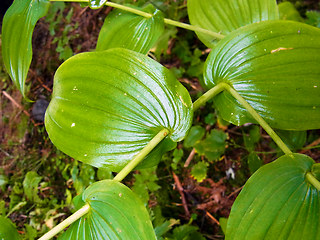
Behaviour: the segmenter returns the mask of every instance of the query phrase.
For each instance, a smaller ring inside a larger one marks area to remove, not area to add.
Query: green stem
[[[320,183],[309,171],[306,175],[306,178],[309,182],[311,184],[320,191]]]
[[[107,6],[111,6],[109,7],[117,8],[131,13],[135,13],[134,14],[142,16],[146,18],[151,18],[153,15],[149,13],[144,12],[130,7],[124,6],[123,5],[114,3],[108,1],[104,4]]]
[[[62,222],[53,228],[48,232],[40,238],[37,240],[46,240],[50,239],[70,225],[89,212],[90,208],[90,206],[91,205],[87,204],[80,209],[74,213]]]
[[[274,131],[268,124],[255,110],[236,90],[232,88],[229,84],[225,83],[225,90],[226,90],[243,105],[243,106],[251,115],[264,129],[275,142],[279,147],[285,154],[292,154],[292,152],[282,140]]]
[[[225,90],[225,83],[219,83],[214,87],[212,88],[196,100],[193,104],[193,109],[194,111],[198,110],[201,105],[203,105],[209,100],[224,90]]]
[[[195,26],[188,24],[183,23],[169,19],[165,18],[164,23],[189,30],[199,32],[213,37],[217,39],[223,39],[225,36],[221,34],[205,29]],[[151,18],[153,15],[149,13],[119,4],[107,1],[104,5],[120,9],[129,12],[142,16],[146,18]],[[54,1],[71,2],[83,2],[87,3],[90,1],[86,0],[48,0],[54,2]]]
[[[165,128],[158,133],[137,155],[117,174],[113,180],[117,181],[121,181],[151,152],[169,133],[169,130]],[[90,208],[90,204],[87,204],[73,214],[62,222],[53,228],[48,232],[40,238],[37,240],[46,240],[50,239],[57,234],[62,231],[67,227],[89,212]]]
[[[161,130],[147,145],[132,159],[119,173],[115,176],[113,180],[117,181],[121,181],[138,165],[154,148],[169,134],[169,130],[165,128],[166,129]]]
[[[184,23],[183,23],[169,19],[165,18],[164,21],[167,24],[182,28],[193,31],[196,31],[213,37],[217,39],[223,39],[225,36],[221,34],[205,29],[201,28],[197,26],[192,25]]]

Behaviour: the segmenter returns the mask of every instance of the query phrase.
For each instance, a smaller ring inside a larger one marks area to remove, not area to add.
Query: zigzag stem
[[[117,181],[121,181],[138,165],[154,148],[169,134],[169,130],[165,128],[164,128],[136,155],[119,173],[115,176],[113,180]]]
[[[238,101],[264,129],[275,142],[279,147],[285,154],[292,154],[292,152],[282,140],[269,125],[256,111],[235,89],[233,87],[226,83],[221,82],[213,88],[211,89],[196,101],[195,101],[194,105],[194,109],[198,109],[201,105],[211,98],[215,96],[224,90],[228,91],[234,98],[238,100]]]
[[[310,184],[314,186],[316,189],[320,191],[320,183],[316,177],[310,172],[309,171],[306,175],[306,179],[308,180]]]
[[[164,128],[137,154],[119,173],[115,176],[113,180],[117,181],[121,181],[140,163],[158,144],[168,135],[170,131],[168,129]],[[40,238],[37,240],[46,240],[50,239],[70,225],[89,212],[91,206],[87,203],[81,208],[66,219],[62,222],[53,228],[48,232]]]
[[[164,18],[164,23],[189,30],[194,31],[208,35],[213,37],[217,39],[223,39],[225,36],[216,32],[211,31],[200,27],[191,25],[189,24],[183,23],[176,21],[170,19]],[[136,9],[111,2],[107,1],[104,5],[120,9],[129,12],[142,16],[146,18],[151,18],[153,15],[149,13],[141,11]],[[80,2],[87,3],[90,1],[86,0],[49,0],[53,2],[55,1],[62,2]]]
[[[66,219],[56,226],[49,231],[40,238],[37,240],[46,240],[50,239],[70,225],[89,212],[90,208],[90,206],[88,203],[81,208]]]
[[[205,104],[208,100],[212,99],[212,98],[220,93],[224,90],[225,90],[225,83],[220,83],[218,84],[209,90],[196,100],[193,104],[193,109],[194,111],[198,110],[200,106]]]

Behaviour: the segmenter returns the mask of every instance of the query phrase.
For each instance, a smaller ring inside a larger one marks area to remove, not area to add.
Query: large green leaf
[[[20,238],[20,237],[16,229],[10,220],[2,216],[0,216],[0,239],[3,240],[19,240]]]
[[[152,5],[149,5],[144,8],[140,10],[153,14],[153,17],[149,18],[145,18],[145,17],[119,10],[115,10],[110,13],[106,18],[103,26],[101,29],[98,40],[96,49],[99,51],[118,47],[125,48],[146,54],[155,43],[164,31],[164,26],[163,15],[160,11],[155,9]]]
[[[215,32],[219,32],[225,35],[243,26],[253,23],[268,20],[275,20],[279,19],[279,15],[276,0],[188,0],[187,4],[189,19],[192,25],[198,26]],[[197,33],[201,41],[208,47],[212,48],[214,45],[214,38],[205,34]]]
[[[90,208],[89,212],[76,222],[72,224],[66,232],[58,239],[72,239],[87,240],[91,239],[98,240],[149,240],[156,239],[154,231],[147,211],[140,199],[126,186],[118,182],[111,180],[102,180],[104,181],[97,182],[88,187],[82,194],[82,201],[89,204]]]
[[[25,82],[31,61],[32,57],[32,35],[36,22],[45,15],[49,7],[49,0],[15,0],[11,6],[7,11],[4,17],[2,25],[2,53],[5,66],[10,76],[24,97],[26,93]]]
[[[295,130],[320,129],[320,29],[302,23],[294,22],[277,20],[279,21],[267,21],[246,26],[232,33],[222,40],[218,44],[209,55],[205,65],[205,74],[204,84],[207,89],[211,88],[220,82],[225,82],[229,84],[272,126],[279,129]],[[249,114],[229,93],[225,91],[214,98],[215,104],[224,119],[238,125],[250,122],[255,122]]]
[[[79,160],[97,167],[108,167],[114,171],[119,171],[160,131],[165,128],[170,129],[170,136],[160,143],[142,163],[144,167],[155,165],[160,160],[162,153],[175,147],[176,143],[184,138],[192,122],[192,102],[187,90],[177,81],[172,73],[160,64],[144,55],[130,50],[113,48],[105,51],[79,54],[69,59],[59,67],[55,75],[52,100],[47,110],[45,120],[46,128],[53,143],[65,153]]]
[[[248,180],[233,206],[228,220],[226,240],[239,240],[244,239],[248,240],[267,239],[273,240],[286,239],[294,240],[309,239],[320,239],[320,192],[306,180],[306,173],[310,171],[314,162],[309,156],[298,154],[281,156],[279,159],[261,168]]]

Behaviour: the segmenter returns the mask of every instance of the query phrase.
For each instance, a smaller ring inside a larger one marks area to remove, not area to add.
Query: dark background
[[[2,24],[2,20],[4,15],[6,11],[9,7],[12,4],[13,0],[1,0],[0,5],[0,21]]]

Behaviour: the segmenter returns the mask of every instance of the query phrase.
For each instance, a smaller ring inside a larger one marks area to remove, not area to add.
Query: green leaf
[[[184,154],[183,148],[178,149],[177,147],[173,152],[173,157],[172,161],[171,166],[173,170],[177,170],[178,166],[178,165],[180,162]]]
[[[71,225],[65,233],[58,239],[75,239],[84,240],[93,239],[116,240],[136,240],[134,239],[149,240],[156,239],[154,231],[147,211],[139,198],[126,186],[116,181],[110,180],[103,180],[90,185],[83,193],[82,200],[90,205],[90,209],[88,213]]]
[[[170,71],[155,61],[139,53],[125,49],[110,49],[100,52],[82,53],[71,58],[61,65],[55,74],[53,96],[46,113],[45,122],[46,128],[51,140],[59,149],[72,157],[97,167],[107,167],[114,171],[119,171],[139,152],[148,144],[151,139],[163,129],[166,128],[171,132],[146,158],[139,167],[150,167],[156,165],[160,160],[163,153],[174,148],[177,141],[181,141],[185,136],[192,122],[192,104],[190,96],[186,89],[177,81]]]
[[[199,230],[197,226],[194,226],[186,224],[178,227],[177,227],[173,230],[173,234],[172,238],[176,240],[195,240],[193,239],[201,240],[205,240],[205,238],[197,231]]]
[[[154,230],[157,238],[159,240],[164,240],[164,238],[162,236],[171,230],[174,225],[179,224],[180,224],[180,221],[175,219],[171,219],[164,222],[160,225],[156,226]]]
[[[157,174],[156,176],[155,168],[150,168],[146,169],[143,169],[139,171],[141,173],[137,174],[134,174],[135,180],[134,185],[133,183],[132,191],[139,196],[140,200],[146,205],[148,204],[149,198],[149,192],[153,192],[157,191],[160,187],[157,183],[158,179]]]
[[[206,62],[204,85],[209,89],[220,82],[225,82],[231,85],[272,127],[285,130],[297,130],[316,129],[320,128],[320,86],[319,82],[320,74],[320,30],[302,23],[287,21],[267,21],[246,26],[232,33],[224,39],[220,41],[210,54]],[[224,119],[238,125],[255,121],[250,115],[226,90],[214,98],[215,105]]]
[[[257,170],[263,165],[263,163],[259,156],[254,152],[251,152],[248,156],[248,166],[251,174],[252,174]]]
[[[228,218],[221,217],[220,219],[219,217],[219,221],[221,229],[225,235],[227,226]]]
[[[280,19],[285,20],[289,20],[302,22],[303,20],[299,13],[295,7],[291,2],[282,2],[278,4]]]
[[[100,32],[97,44],[96,51],[106,50],[111,48],[115,48],[119,47],[128,49],[136,51],[145,54],[150,50],[157,41],[162,34],[164,30],[164,18],[162,12],[156,9],[152,5],[148,5],[140,10],[154,15],[150,18],[145,18],[145,17],[119,10],[115,10],[110,13],[106,18]]]
[[[210,125],[214,125],[217,121],[215,114],[211,113],[210,113],[205,117],[204,121],[205,123]]]
[[[318,179],[320,179],[320,163],[317,163],[313,165],[311,171],[312,175],[316,177]]]
[[[226,147],[226,142],[225,142],[228,136],[225,132],[215,129],[211,131],[211,132],[205,139],[197,143],[196,142],[195,148],[197,152],[201,155],[203,155],[210,161],[217,161],[224,152]]]
[[[11,221],[7,218],[0,216],[0,239],[3,240],[19,240],[20,238],[20,237],[16,229]]]
[[[38,202],[42,201],[41,200],[38,195],[38,186],[41,181],[42,177],[40,177],[37,173],[33,171],[29,171],[26,175],[23,182],[23,186],[24,192],[26,196],[30,201]]]
[[[47,13],[49,6],[49,0],[15,0],[5,14],[2,25],[2,53],[5,66],[11,78],[25,98],[26,96],[26,91],[25,82],[32,58],[32,38],[33,30],[37,21]]]
[[[253,23],[268,20],[275,20],[279,19],[279,15],[276,0],[205,0],[188,0],[187,4],[189,19],[191,24],[206,29],[226,35],[235,30],[243,26]],[[214,45],[214,38],[205,34],[197,33],[199,38],[207,47],[212,48]]]
[[[97,176],[99,180],[111,179],[113,178],[113,174],[112,173],[109,169],[103,168],[99,168],[97,171]]]
[[[254,151],[255,147],[255,144],[259,142],[261,137],[260,131],[260,127],[256,125],[254,125],[250,127],[249,134],[243,133],[243,137],[244,143],[246,148],[249,152]]]
[[[1,170],[0,173],[0,188],[3,192],[4,191],[6,184],[7,186],[8,180],[7,176],[1,173]]]
[[[320,209],[320,192],[306,180],[305,174],[310,171],[314,162],[309,156],[298,154],[282,156],[277,160],[260,168],[247,182],[233,205],[228,222],[227,229],[226,239],[239,240],[244,239],[248,240],[265,239],[288,239],[292,240],[309,239],[320,239],[320,233],[319,229],[320,223],[319,213]]]
[[[307,131],[290,131],[280,130],[276,130],[276,131],[279,136],[289,148],[293,151],[295,151],[301,149],[305,144],[307,140]]]
[[[208,167],[208,163],[204,162],[199,162],[193,166],[191,170],[191,175],[197,182],[201,182],[206,178],[207,174]]]
[[[192,126],[188,134],[185,139],[183,145],[187,148],[193,147],[196,143],[202,139],[205,134],[205,129],[203,127],[199,126]]]
[[[307,20],[306,18],[306,23],[314,26],[320,28],[320,12],[318,11],[308,11],[306,12]]]

